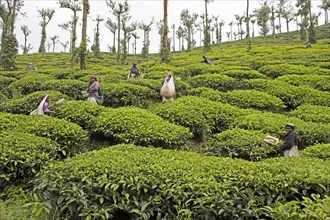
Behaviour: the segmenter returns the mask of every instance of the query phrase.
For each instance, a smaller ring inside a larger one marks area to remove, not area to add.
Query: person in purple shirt
[[[43,94],[45,95],[42,95],[41,100],[44,100],[45,99],[42,109],[43,109],[44,114],[49,115],[52,113],[54,113],[54,112],[50,107],[48,103],[49,99],[49,96],[47,94]]]

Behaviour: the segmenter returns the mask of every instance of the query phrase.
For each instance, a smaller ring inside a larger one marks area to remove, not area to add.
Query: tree
[[[204,38],[204,51],[209,51],[211,50],[210,45],[210,31],[208,15],[207,7],[208,3],[213,2],[213,0],[204,0],[205,4],[205,21]]]
[[[117,19],[117,27],[118,31],[117,42],[117,64],[121,63],[120,62],[121,51],[120,44],[121,46],[120,32],[121,28],[122,16],[128,13],[129,9],[129,4],[128,6],[127,0],[123,3],[116,3],[111,0],[106,0],[107,5],[111,8],[112,12]]]
[[[27,25],[22,25],[21,28],[22,33],[23,31],[24,39],[24,45],[21,46],[23,51],[23,54],[27,54],[28,53],[31,48],[32,50],[31,44],[27,45],[27,39],[29,34],[30,36],[31,31],[29,30]]]
[[[275,8],[273,4],[271,7],[271,16],[270,18],[272,30],[272,34],[273,42],[275,42],[276,38],[275,33],[276,35],[275,28],[276,28],[275,21]]]
[[[219,16],[213,16],[214,22],[215,20],[215,24],[216,38],[216,42],[219,43],[220,43],[219,29],[218,22]]]
[[[309,0],[297,0],[296,5],[296,6],[298,9],[298,15],[300,15],[302,19],[301,18],[300,28],[301,36],[301,40],[304,41],[307,39],[307,30],[310,22],[308,22],[312,20],[308,18],[309,13],[311,19],[311,13],[310,9],[311,5],[311,1]]]
[[[230,40],[231,32],[226,32],[228,40],[229,42]]]
[[[124,37],[122,41],[122,51],[123,55],[121,61],[121,63],[125,63],[125,62],[127,58],[127,51],[128,35],[129,35],[134,31],[135,31],[137,27],[137,23],[132,23],[129,25],[127,25],[128,22],[130,18],[129,16],[124,16],[122,20],[122,24],[123,36]]]
[[[87,17],[89,13],[90,6],[89,4],[89,0],[83,0],[83,8],[82,27],[82,35],[81,42],[79,48],[80,70],[85,70],[86,68],[87,47]]]
[[[255,31],[254,27],[256,20],[254,19],[251,20],[252,26],[252,37],[253,39],[255,35]]]
[[[322,4],[318,6],[320,7],[319,8],[323,9],[324,10],[325,20],[325,24],[328,24],[329,22],[329,16],[328,12],[330,5],[330,0],[322,0]]]
[[[283,6],[283,7],[281,11],[281,14],[284,19],[285,19],[286,23],[286,27],[288,36],[288,40],[290,40],[291,37],[290,36],[289,24],[294,18],[293,12],[293,8],[291,4],[289,3],[284,5]]]
[[[247,0],[247,4],[246,19],[246,33],[247,43],[248,41],[247,51],[250,52],[251,48],[250,30],[250,23],[249,8],[249,0]]]
[[[16,56],[18,52],[18,43],[14,31],[17,12],[20,12],[21,7],[23,6],[24,2],[23,0],[5,0],[3,4],[1,0],[0,1],[0,17],[2,21],[1,47],[0,59],[2,67],[6,70],[12,70],[16,69]]]
[[[42,19],[41,23],[40,21],[40,25],[42,28],[42,30],[41,35],[42,33],[40,45],[38,51],[40,53],[45,53],[45,48],[46,38],[46,27],[49,23],[52,18],[53,18],[55,11],[54,9],[41,9],[43,10],[38,10],[39,14],[39,15]]]
[[[269,15],[271,11],[270,7],[268,5],[265,1],[261,8],[256,10],[255,12],[257,19],[257,23],[259,27],[260,25],[260,33],[264,38],[264,40],[266,36],[269,31],[269,27],[268,23],[269,19]]]
[[[70,9],[73,13],[72,21],[68,22],[68,24],[71,24],[71,48],[70,50],[72,54],[71,57],[71,66],[74,66],[76,61],[77,52],[76,49],[77,31],[77,25],[78,19],[77,12],[82,10],[80,1],[76,0],[59,0],[60,6],[61,8],[65,8]]]
[[[7,71],[11,71],[16,69],[16,56],[18,53],[18,43],[14,34],[10,33],[7,33],[3,38],[3,40],[0,57],[1,64],[3,69]]]
[[[183,41],[183,40],[181,42],[181,38],[182,39],[184,38],[185,34],[183,33],[185,33],[183,28],[181,27],[183,26],[179,26],[177,32],[176,30],[177,37],[179,40],[179,50],[184,50]]]
[[[113,53],[116,53],[116,47],[115,43],[116,39],[116,32],[118,27],[116,23],[114,22],[109,18],[108,18],[105,23],[105,25],[110,31],[113,35],[114,36],[113,39],[113,45],[111,49],[112,54]]]
[[[150,41],[149,40],[149,34],[151,30],[151,26],[153,25],[154,21],[154,19],[152,19],[149,23],[145,23],[141,22],[138,27],[144,31],[144,39],[143,43],[142,54],[144,58],[148,58],[149,50]]]
[[[222,41],[222,28],[225,24],[225,21],[223,20],[221,20],[218,25],[219,25],[219,43],[223,42]]]
[[[170,54],[169,56],[170,50],[168,35],[168,0],[164,0],[164,16],[163,23],[164,21],[163,28],[162,44],[161,53],[161,61],[164,63],[168,63],[170,59]]]
[[[99,58],[100,56],[100,45],[99,34],[100,36],[99,29],[99,24],[102,20],[103,21],[105,20],[101,18],[99,14],[96,19],[96,32],[94,38],[94,44],[92,46],[92,50],[94,53],[95,57]]]
[[[62,47],[63,45],[64,52],[66,52],[66,49],[69,45],[69,41],[64,42],[66,43],[61,42]]]
[[[58,41],[59,36],[55,35],[49,39],[52,41],[53,49],[53,54],[55,51],[55,46]]]
[[[278,27],[279,33],[282,33],[282,28],[281,30],[282,25],[281,18],[283,14],[283,10],[284,6],[288,0],[279,0],[278,2],[276,11],[278,19]]]
[[[172,30],[173,36],[173,45],[172,50],[175,51],[175,24],[173,24],[171,28],[172,28],[173,32]]]
[[[194,25],[197,19],[198,15],[196,13],[192,14],[189,13],[188,9],[183,9],[180,16],[180,19],[182,23],[186,28],[187,32],[186,31],[187,41],[187,51],[191,51],[192,46],[192,42],[191,38],[193,25]]]
[[[231,42],[233,39],[233,29],[232,31],[234,23],[232,20],[229,24],[230,28],[231,38]]]
[[[137,35],[136,31],[135,33],[132,33],[132,35],[134,39],[134,54],[136,54],[136,51],[137,39],[141,38]]]

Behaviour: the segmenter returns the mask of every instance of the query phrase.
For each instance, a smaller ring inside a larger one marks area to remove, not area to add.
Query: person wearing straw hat
[[[139,69],[137,67],[138,62],[136,61],[134,61],[132,67],[128,76],[128,79],[133,78],[140,78]]]
[[[285,126],[285,129],[287,133],[285,136],[283,145],[279,146],[279,150],[284,153],[284,156],[299,157],[300,155],[298,148],[300,144],[300,141],[298,135],[295,131],[295,125],[291,123],[287,123]]]

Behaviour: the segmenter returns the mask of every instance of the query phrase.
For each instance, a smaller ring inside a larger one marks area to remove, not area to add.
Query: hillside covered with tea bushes
[[[217,45],[204,55],[214,61],[214,65],[201,63],[204,53],[199,47],[191,52],[172,53],[169,64],[160,63],[158,55],[150,55],[147,59],[137,56],[129,55],[126,65],[117,66],[114,54],[102,53],[100,59],[88,54],[87,69],[82,71],[69,65],[71,56],[66,53],[31,54],[18,56],[18,71],[0,71],[0,219],[145,219],[189,219],[196,220],[215,219],[329,219],[330,213],[330,40],[324,38],[308,50],[303,43],[253,44],[251,52],[247,53],[244,41],[222,44],[223,52]],[[285,132],[283,128],[287,122],[294,123],[301,138],[301,158],[284,158],[276,147],[263,142],[263,136],[270,135],[283,139]],[[87,102],[80,91],[86,89],[91,75],[98,75],[104,96],[103,106]],[[161,103],[160,90],[163,80],[168,72],[172,72],[175,79],[177,94],[173,102]],[[30,112],[36,108],[43,93],[50,96],[49,104],[56,111],[51,117],[29,116]],[[132,64],[136,59],[142,75],[140,79],[126,79]],[[24,71],[30,61],[39,69],[34,71]],[[54,104],[61,98],[66,100],[61,104]]]

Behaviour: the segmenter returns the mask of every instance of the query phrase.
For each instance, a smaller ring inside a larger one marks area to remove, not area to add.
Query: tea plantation
[[[0,220],[19,219],[89,219],[139,220],[160,219],[204,220],[230,219],[330,219],[330,39],[323,39],[308,50],[303,43],[254,43],[249,54],[244,41],[222,44],[223,52],[218,45],[204,55],[215,61],[213,65],[201,63],[203,52],[200,48],[187,52],[172,53],[169,64],[158,63],[159,55],[150,55],[148,59],[130,55],[126,65],[116,66],[115,54],[102,53],[100,59],[88,54],[87,70],[82,71],[70,65],[70,54],[64,53],[30,54],[18,56],[18,71],[0,71]],[[270,135],[283,139],[285,133],[283,126],[289,122],[294,123],[301,138],[301,158],[283,158],[277,147],[264,143],[263,136]],[[95,74],[99,77],[105,103],[101,106],[87,102],[80,92],[87,87],[90,76]],[[163,104],[159,94],[162,82],[168,71],[172,72],[176,82],[177,95],[173,102]],[[50,94],[49,105],[57,112],[49,117],[28,115],[36,108],[42,94]],[[126,79],[133,60],[139,60],[138,66],[142,75],[141,79]],[[24,71],[30,61],[39,69],[34,71]],[[66,99],[61,105],[54,104],[61,98]]]

